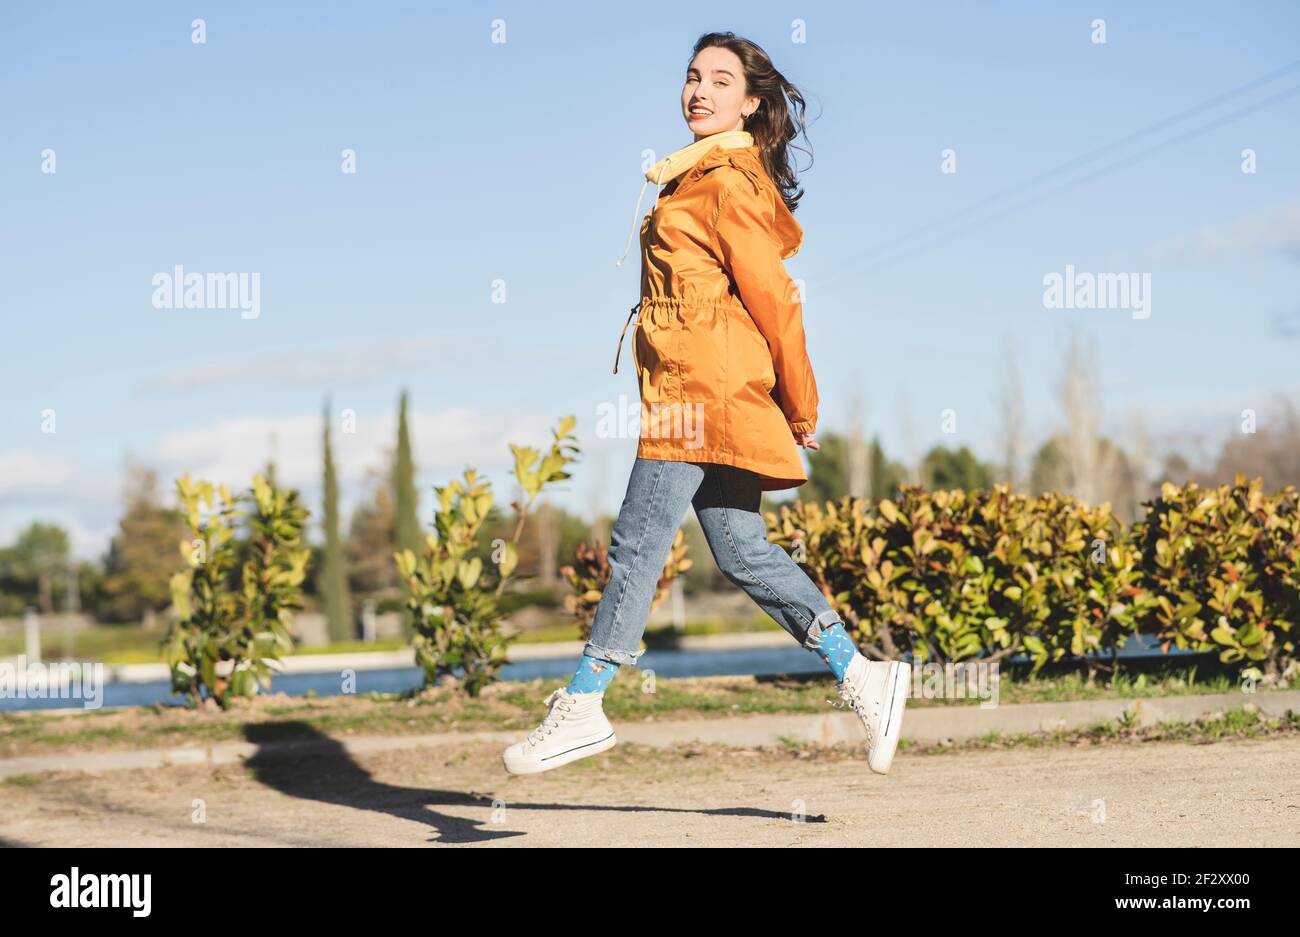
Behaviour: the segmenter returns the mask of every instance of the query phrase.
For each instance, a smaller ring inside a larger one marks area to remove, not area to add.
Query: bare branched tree
[[[1271,406],[1259,415],[1252,432],[1237,431],[1225,441],[1211,472],[1210,483],[1231,483],[1237,473],[1243,473],[1247,478],[1262,477],[1270,492],[1289,484],[1300,486],[1300,416],[1293,401],[1279,395]]]
[[[852,401],[852,413],[847,444],[847,488],[850,495],[855,498],[865,498],[871,495],[871,455],[865,432],[866,412],[865,404],[860,392],[855,392]]]
[[[1059,389],[1060,400],[1064,417],[1064,466],[1069,476],[1060,480],[1067,492],[1091,504],[1096,502],[1098,493],[1097,476],[1097,426],[1098,390],[1095,379],[1095,363],[1091,347],[1085,344],[1078,333],[1073,332],[1066,350],[1063,373]]]
[[[1004,340],[1004,352],[1000,367],[1000,384],[999,407],[1002,417],[1001,436],[1003,464],[1001,468],[1004,481],[1016,489],[1021,479],[1020,467],[1024,454],[1023,388],[1011,338],[1007,336]]]

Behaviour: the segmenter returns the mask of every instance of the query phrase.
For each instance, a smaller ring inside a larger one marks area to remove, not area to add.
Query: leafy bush
[[[495,500],[488,481],[479,479],[476,470],[467,468],[462,479],[434,489],[438,496],[433,533],[427,535],[422,557],[409,549],[394,554],[398,571],[408,590],[407,607],[412,614],[416,662],[423,670],[427,687],[460,670],[463,689],[473,697],[494,680],[506,660],[509,637],[500,630],[500,597],[518,562],[518,542],[530,509],[546,485],[570,478],[566,469],[579,451],[572,433],[574,417],[564,417],[558,424],[550,450],[544,455],[531,448],[510,445],[515,458],[514,474],[526,498],[513,504],[518,519],[511,539],[494,541],[487,563],[482,555],[478,536]]]
[[[1300,611],[1300,510],[1293,487],[1266,498],[1260,480],[1248,485],[1239,477],[1235,485],[1209,491],[1165,485],[1144,519],[1126,532],[1105,503],[1094,508],[1067,496],[1013,494],[1005,484],[986,491],[927,491],[916,485],[901,486],[897,501],[845,498],[823,504],[799,502],[766,515],[771,539],[788,549],[822,589],[868,656],[886,660],[910,653],[918,660],[953,661],[977,658],[993,661],[1015,654],[1028,654],[1036,669],[1049,662],[1114,651],[1139,632],[1156,632],[1167,645],[1217,651],[1221,660],[1261,662],[1269,675],[1277,675],[1297,657],[1294,624]]]
[[[575,551],[575,564],[561,567],[560,572],[572,591],[564,600],[565,609],[576,619],[583,642],[589,640],[594,616],[604,590],[612,575],[607,549],[598,542],[589,548],[584,542],[579,544]],[[673,580],[690,569],[694,562],[687,557],[688,547],[683,530],[679,529],[676,533],[652,600],[651,612],[668,597]]]
[[[1181,488],[1166,483],[1142,522],[1134,526],[1134,538],[1142,552],[1147,583],[1156,606],[1148,626],[1164,641],[1182,648],[1218,651],[1221,661],[1263,664],[1265,675],[1276,675],[1297,656],[1296,622],[1300,612],[1300,513],[1297,490],[1290,485],[1271,498],[1263,494],[1261,478],[1247,484],[1240,474],[1234,484],[1205,490],[1193,484]]]
[[[232,697],[255,695],[259,686],[269,688],[272,672],[269,662],[292,650],[291,611],[301,607],[301,589],[310,552],[300,540],[308,511],[298,503],[298,491],[278,489],[258,474],[249,493],[234,497],[225,484],[216,489],[210,481],[192,481],[187,474],[176,481],[177,495],[190,531],[190,539],[179,544],[186,568],[171,578],[171,595],[178,618],[170,624],[163,640],[164,656],[170,666],[172,691],[189,695],[197,705],[205,692],[225,709]],[[229,660],[231,670],[219,676],[217,664]],[[246,517],[248,539],[237,539]]]

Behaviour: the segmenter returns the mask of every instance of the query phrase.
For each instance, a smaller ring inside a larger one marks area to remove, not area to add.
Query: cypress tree
[[[324,416],[324,507],[323,516],[325,543],[320,590],[330,641],[345,641],[355,638],[354,632],[343,542],[341,538],[338,499],[338,489],[330,438],[330,407],[327,399]]]
[[[393,465],[393,485],[395,517],[395,542],[398,550],[410,549],[419,556],[423,540],[419,519],[418,497],[415,486],[415,470],[411,450],[411,443],[407,419],[407,393],[404,389],[400,400],[397,444]]]

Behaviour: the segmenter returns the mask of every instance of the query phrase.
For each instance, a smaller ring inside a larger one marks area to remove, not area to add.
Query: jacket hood
[[[765,189],[774,202],[774,231],[781,245],[782,260],[792,258],[801,248],[803,237],[803,229],[787,206],[778,188],[768,175],[761,158],[757,144],[742,148],[710,151],[696,163],[693,172],[701,174],[716,166],[726,164],[743,172],[754,187],[757,194],[762,195]]]
[[[781,259],[788,259],[797,253],[802,244],[803,232],[763,167],[758,148],[747,131],[737,130],[712,134],[670,153],[647,170],[634,212],[633,223],[622,257],[615,264],[621,266],[629,250],[646,185],[652,182],[662,186],[676,178],[683,177],[680,185],[703,174],[716,166],[728,164],[744,173],[754,186],[757,193],[762,194],[764,186],[768,188],[775,204],[774,228],[781,245]]]

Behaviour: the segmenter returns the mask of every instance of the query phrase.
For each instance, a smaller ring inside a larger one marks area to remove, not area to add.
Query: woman
[[[815,450],[818,392],[805,347],[800,300],[782,262],[800,249],[803,231],[791,214],[800,197],[785,151],[799,129],[786,106],[787,95],[802,114],[803,100],[759,47],[728,32],[705,34],[695,45],[681,98],[682,115],[696,140],[653,165],[645,179],[665,187],[641,227],[641,300],[633,345],[642,406],[637,456],[608,550],[611,575],[595,614],[589,642],[570,682],[547,697],[548,714],[539,727],[503,753],[507,770],[518,775],[543,771],[609,749],[617,739],[602,710],[603,692],[622,664],[636,664],[652,599],[675,534],[692,505],[720,570],[805,647],[819,654],[833,672],[842,700],[858,714],[866,730],[869,767],[886,774],[896,748],[911,669],[903,662],[871,662],[861,655],[826,598],[782,548],[770,542],[759,510],[761,491],[794,488],[808,480],[796,445]]]

